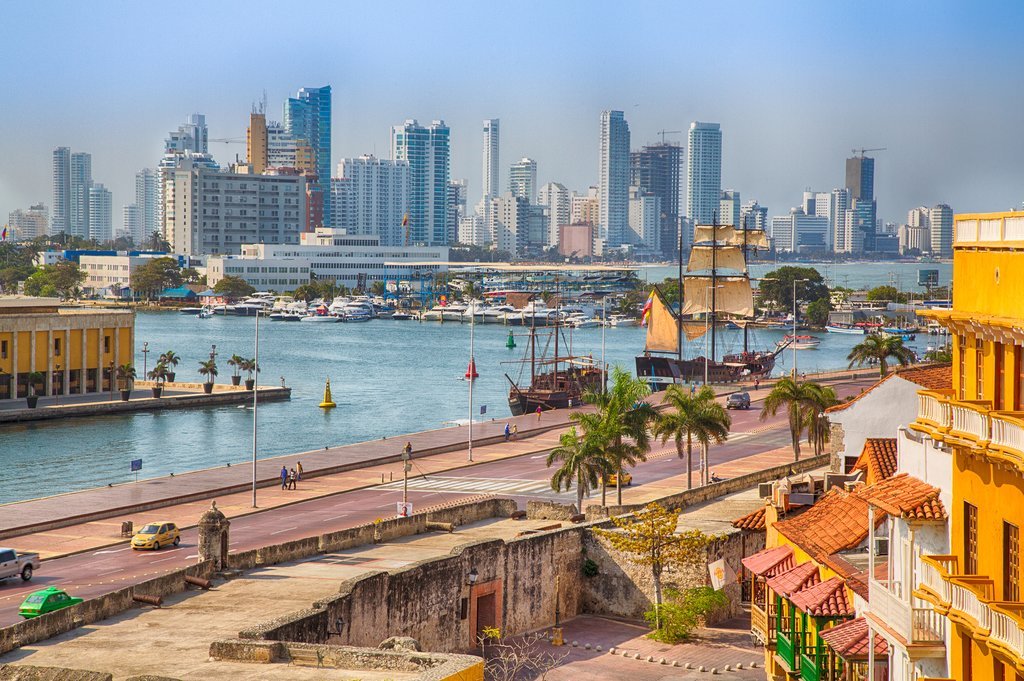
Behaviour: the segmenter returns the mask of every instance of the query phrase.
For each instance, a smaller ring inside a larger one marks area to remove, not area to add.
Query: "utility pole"
[[[254,372],[253,399],[253,421],[252,444],[252,507],[257,508],[256,494],[257,480],[257,423],[258,395],[259,353],[259,310],[257,310],[255,325],[255,356],[254,360],[255,366]]]

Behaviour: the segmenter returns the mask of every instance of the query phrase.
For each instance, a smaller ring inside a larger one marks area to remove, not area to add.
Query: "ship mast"
[[[710,345],[710,362],[715,363],[716,347],[716,304],[717,282],[717,213],[713,213],[712,240],[711,292],[710,329],[711,334]]]
[[[558,374],[559,352],[559,340],[560,330],[558,310],[560,305],[558,280],[557,273],[554,278],[555,288],[555,310],[554,323],[555,327],[554,332],[554,372],[552,390],[558,390]],[[548,317],[550,320],[550,315],[548,312]]]
[[[678,316],[676,317],[678,349],[678,358],[679,362],[683,362],[683,326],[682,321],[683,299],[683,254],[682,256],[683,241],[682,224],[680,224],[678,230],[678,290],[677,294],[678,304]]]
[[[531,314],[530,345],[531,378],[531,390],[535,384],[535,342],[536,336],[535,332],[536,328],[536,303],[534,302],[534,308]]]

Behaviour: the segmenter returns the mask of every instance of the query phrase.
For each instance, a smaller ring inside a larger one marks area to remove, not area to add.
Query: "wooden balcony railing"
[[[779,631],[776,637],[776,653],[784,660],[791,670],[797,670],[795,648],[793,634]]]

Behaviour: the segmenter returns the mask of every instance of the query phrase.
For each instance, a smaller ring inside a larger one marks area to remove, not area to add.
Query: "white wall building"
[[[375,158],[372,154],[356,158],[343,159],[338,163],[337,172],[340,182],[332,183],[332,193],[337,189],[339,194],[338,201],[334,203],[334,225],[350,235],[379,235],[381,245],[396,246],[406,243],[402,222],[409,209],[409,162]]]
[[[204,160],[185,155],[173,169],[168,169],[164,202],[165,238],[169,241],[174,252],[185,255],[224,254],[240,253],[243,243],[297,244],[305,222],[306,180],[302,175],[256,175],[221,172],[207,166]]]
[[[930,236],[930,246],[931,252],[934,256],[947,258],[952,257],[953,233],[953,212],[950,206],[943,204],[939,204],[930,209],[929,214]]]
[[[602,111],[600,119],[599,201],[599,226],[600,236],[609,247],[617,247],[627,242],[630,169],[630,130],[622,111]]]
[[[103,184],[95,183],[89,187],[89,237],[101,243],[113,239],[112,218],[112,194]]]
[[[548,208],[548,246],[555,246],[559,245],[559,227],[571,224],[571,193],[564,185],[554,182],[549,182],[541,187],[538,196],[538,204]]]
[[[15,233],[7,235],[9,240],[27,240],[47,235],[49,224],[49,216],[46,204],[33,204],[28,210],[17,209],[9,213],[8,223]]]
[[[509,251],[513,257],[517,257],[524,252],[529,242],[529,222],[527,209],[529,205],[525,200],[507,191],[504,195],[491,199],[490,219],[489,230],[491,237],[491,241],[498,249]]]
[[[510,165],[509,182],[509,191],[514,195],[523,198],[530,204],[537,204],[537,164],[535,160],[525,157]]]
[[[920,253],[928,252],[930,248],[930,238],[929,229],[926,227],[906,225],[901,225],[898,230],[899,253],[902,254],[913,251]]]
[[[722,150],[722,135],[720,124],[695,121],[690,124],[688,135],[687,164],[687,191],[686,216],[699,225],[711,225],[720,206]]]
[[[656,253],[661,251],[661,197],[636,186],[630,186],[629,215],[630,243],[645,251]]]
[[[238,255],[212,256],[207,259],[208,284],[212,287],[225,276],[240,277],[257,289],[279,292],[294,290],[297,286],[308,283],[314,276],[317,280],[331,280],[350,288],[357,286],[360,274],[364,274],[368,287],[372,282],[412,278],[414,273],[447,271],[448,246],[385,246],[374,236],[350,236],[331,229],[319,228],[313,233],[303,233],[301,245],[245,244]]]
[[[478,246],[486,246],[492,244],[491,235],[488,223],[482,216],[478,215],[460,217],[458,232],[458,242],[462,244]]]
[[[743,205],[741,209],[740,222],[738,226],[742,228],[745,223],[747,229],[752,230],[759,229],[769,234],[770,228],[768,217],[768,208],[760,205],[756,200],[752,200]]]
[[[79,260],[79,268],[86,274],[86,278],[82,285],[84,289],[93,293],[98,293],[105,291],[113,293],[118,290],[130,288],[132,274],[141,266],[151,262],[154,258],[167,257],[166,254],[154,254],[132,255],[123,252],[116,255],[80,255]]]
[[[158,199],[159,193],[157,189],[158,178],[156,170],[145,168],[136,173],[135,180],[135,202],[123,207],[123,215],[122,226],[117,232],[117,236],[124,236],[132,238],[135,244],[140,245],[154,232],[159,230],[159,214]]]
[[[482,196],[485,201],[498,196],[500,191],[499,180],[500,119],[484,119],[483,124],[482,183]]]
[[[739,191],[731,190],[722,190],[720,199],[717,219],[719,225],[730,225],[738,228],[742,227],[741,220],[741,196]]]

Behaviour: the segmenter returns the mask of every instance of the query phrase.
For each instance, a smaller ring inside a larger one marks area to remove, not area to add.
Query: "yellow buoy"
[[[331,409],[336,407],[336,403],[332,399],[329,377],[326,382],[323,400],[319,405],[320,408],[327,409]]]

